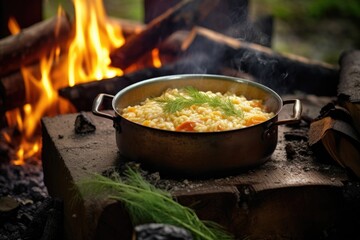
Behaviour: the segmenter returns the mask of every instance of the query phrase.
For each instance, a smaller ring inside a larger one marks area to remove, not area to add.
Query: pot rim
[[[116,115],[123,121],[124,120],[133,124],[138,125],[145,128],[152,129],[155,131],[172,132],[180,133],[185,134],[212,134],[216,133],[218,134],[227,132],[236,131],[253,128],[263,124],[266,125],[270,122],[274,122],[272,121],[279,116],[278,115],[283,107],[283,99],[275,91],[268,87],[262,84],[249,80],[241,78],[222,75],[210,74],[173,74],[175,75],[170,75],[152,78],[144,80],[140,82],[135,83],[128,86],[119,91],[113,98],[112,103],[112,107]],[[163,129],[145,126],[135,122],[129,120],[121,116],[116,107],[117,99],[121,97],[124,94],[131,90],[154,82],[173,81],[180,79],[185,79],[187,78],[202,78],[219,79],[239,83],[243,83],[251,85],[270,93],[273,96],[279,101],[279,107],[272,118],[260,123],[246,127],[221,131],[207,132],[181,132]],[[116,117],[113,121],[115,122]]]

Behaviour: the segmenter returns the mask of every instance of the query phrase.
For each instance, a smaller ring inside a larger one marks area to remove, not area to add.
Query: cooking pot
[[[301,102],[297,99],[283,101],[279,95],[271,89],[261,84],[248,80],[227,76],[203,74],[185,74],[181,75],[173,75],[145,80],[131,85],[118,92],[115,96],[102,93],[95,98],[92,109],[93,114],[113,120],[117,146],[121,155],[127,159],[138,162],[157,171],[167,174],[202,177],[233,173],[241,169],[253,167],[263,163],[271,156],[276,147],[278,139],[278,125],[296,123],[300,121],[302,109]],[[225,92],[229,91],[238,95],[243,95],[248,99],[261,99],[268,110],[274,113],[273,117],[262,123],[239,129],[216,132],[179,132],[152,128],[129,121],[121,116],[122,109],[131,105],[139,104],[147,98],[160,96],[167,88],[182,88],[180,87],[192,86],[202,91]],[[293,114],[290,119],[278,120],[278,115],[285,104],[293,104]],[[113,115],[100,110],[105,98],[112,98]]]

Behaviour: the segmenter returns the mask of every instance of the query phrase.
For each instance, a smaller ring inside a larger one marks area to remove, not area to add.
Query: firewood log
[[[200,19],[201,19],[210,13],[211,9],[220,1],[216,1],[186,0],[180,1],[180,3],[169,9],[164,13],[153,20],[148,24],[145,29],[138,34],[129,37],[125,43],[125,44],[113,51],[110,56],[112,66],[120,68],[124,70],[138,59],[142,55],[156,47],[159,42],[166,38],[177,30],[189,28],[195,24]]]
[[[281,94],[291,94],[297,91],[319,95],[330,96],[335,96],[338,82],[339,74],[338,67],[327,63],[316,61],[299,56],[290,54],[283,54],[258,44],[247,42],[232,38],[202,27],[194,27],[188,38],[183,41],[182,50],[189,52],[207,52],[211,58],[221,63],[225,66],[252,75],[259,82],[270,87]]]
[[[123,19],[114,17],[109,17],[108,19],[109,23],[115,26],[120,26],[124,37],[126,39],[132,35],[134,34],[138,34],[139,33],[145,29],[146,25],[140,22],[132,20],[127,19]]]
[[[349,173],[353,174],[358,177],[360,177],[360,136],[353,126],[349,112],[345,109],[330,103],[323,107],[318,118],[313,121],[310,125],[309,134],[309,145],[311,146],[319,161],[322,161],[328,163],[336,163],[349,171]]]
[[[19,34],[9,36],[0,40],[0,76],[3,76],[13,71],[20,69],[21,66],[37,62],[39,58],[47,54],[53,49],[58,47],[62,49],[66,48],[72,38],[73,34],[71,21],[66,14],[63,14],[40,22],[22,30]]]
[[[171,74],[171,71],[163,71],[156,68],[146,68],[121,76],[108,79],[104,79],[100,81],[93,81],[76,85],[72,87],[67,87],[63,88],[58,91],[60,96],[64,98],[69,100],[75,107],[79,111],[90,111],[92,106],[92,102],[99,93],[106,93],[111,95],[115,95],[119,91],[124,88],[134,83],[150,78],[164,75]],[[105,108],[109,110],[111,105],[106,106],[105,102]]]
[[[339,103],[349,111],[352,117],[354,126],[360,134],[360,50],[351,50],[343,53],[340,59],[340,77],[338,89],[338,95]]]
[[[182,58],[171,64],[167,64],[160,68],[150,67],[129,73],[122,76],[109,79],[105,79],[101,81],[95,81],[79,84],[72,87],[66,87],[59,90],[58,92],[61,97],[70,101],[78,111],[87,111],[91,110],[93,101],[99,93],[105,93],[114,95],[122,89],[134,83],[156,77],[177,74],[194,73],[198,73],[220,74],[220,64],[216,64],[205,54],[196,54],[195,56],[189,55]],[[111,110],[111,105],[106,106],[106,102],[104,107]]]
[[[55,39],[56,40],[52,44],[50,40],[44,45],[40,44],[45,40],[37,37],[31,40],[31,45],[37,48],[38,52],[33,49],[24,49],[28,46],[23,41],[19,46],[15,46],[18,41],[22,40],[16,35],[18,37],[12,36],[10,38],[14,40],[6,39],[0,41],[0,48],[6,42],[11,42],[4,53],[0,52],[0,60],[2,59],[3,65],[0,65],[0,120],[3,124],[3,116],[6,111],[22,106],[27,103],[33,103],[39,98],[38,94],[33,94],[30,91],[30,96],[26,96],[25,84],[23,75],[20,68],[25,65],[32,73],[40,79],[39,58],[40,54],[45,52],[55,46],[66,46],[66,44],[69,40],[70,35]],[[137,33],[143,29],[145,25],[139,22],[132,21],[116,18],[109,18],[110,23],[121,27],[124,37],[127,37]],[[50,32],[51,27],[55,27],[55,22],[56,18],[38,24],[41,26],[32,26],[23,31],[22,35],[31,37],[30,33],[35,33],[46,26],[45,32],[40,35],[46,38],[53,37]],[[63,64],[67,56],[64,52],[59,57],[54,66],[51,74],[52,78],[56,78],[58,74],[57,71],[57,67]],[[60,22],[64,29],[59,31],[70,34],[70,22],[63,16],[57,19]],[[9,62],[4,60],[10,53],[10,49],[14,49],[16,52],[13,59],[10,57]],[[1,75],[1,70],[4,70],[4,75]],[[24,56],[20,56],[23,50]],[[30,54],[34,51],[34,55]],[[17,62],[15,61],[20,58]]]
[[[33,88],[32,84],[34,84],[33,81],[29,81],[26,83],[21,69],[16,71],[6,75],[7,76],[0,76],[0,116],[2,116],[6,111],[23,106],[25,104],[30,103],[34,103],[38,101],[40,97],[37,87]],[[50,79],[55,79],[53,82],[56,83],[56,87],[59,88],[63,87],[68,83],[65,81],[57,81],[56,82],[56,78],[63,67],[62,67],[67,59],[67,55],[66,54],[60,55],[56,62],[53,63],[52,69],[50,73]],[[41,78],[41,70],[38,62],[26,66],[26,71],[33,77],[40,80]]]

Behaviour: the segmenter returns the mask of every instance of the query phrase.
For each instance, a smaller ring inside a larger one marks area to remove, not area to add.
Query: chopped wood
[[[350,173],[354,174],[358,177],[360,177],[360,136],[352,125],[349,116],[346,116],[346,109],[345,111],[339,107],[335,107],[335,104],[331,109],[331,104],[324,107],[321,111],[321,115],[310,124],[309,135],[309,144],[313,149],[319,159],[336,162],[341,166],[347,169]]]
[[[130,36],[123,46],[114,50],[110,55],[112,66],[120,68],[124,70],[136,61],[141,56],[152,49],[156,47],[158,43],[170,35],[177,30],[192,27],[200,19],[206,16],[219,1],[212,1],[210,4],[208,1],[194,0],[184,0],[173,7],[169,9],[164,13],[153,20],[147,25],[145,29],[138,34]]]
[[[339,103],[347,109],[353,119],[353,123],[358,132],[360,133],[360,50],[351,50],[343,53],[340,59],[340,76],[338,88],[338,95]]]
[[[39,60],[40,58],[56,48],[65,49],[68,45],[73,36],[72,25],[70,19],[66,14],[63,14],[40,22],[22,30],[19,34],[9,36],[1,40],[0,41],[0,76],[3,76],[13,71],[20,69],[21,66],[33,63]]]

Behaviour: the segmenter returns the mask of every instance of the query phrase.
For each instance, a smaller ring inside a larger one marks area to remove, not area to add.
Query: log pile
[[[339,84],[337,90],[337,100],[324,106],[320,112],[319,117],[312,122],[309,132],[309,142],[321,160],[322,158],[336,163],[343,167],[356,177],[360,177],[360,115],[360,60],[359,62],[360,52],[356,50],[351,50],[343,53],[340,59],[340,73]]]
[[[220,1],[214,1],[190,0],[183,0],[172,6],[168,10],[154,18],[146,24],[135,24],[115,19],[111,21],[119,22],[126,34],[126,43],[111,53],[111,65],[125,69],[137,63],[154,48],[159,48],[163,63],[163,68],[157,69],[150,67],[143,69],[137,69],[131,68],[129,75],[95,83],[83,84],[72,89],[66,88],[60,90],[60,95],[68,99],[76,105],[89,106],[96,92],[83,99],[81,104],[76,103],[82,98],[77,94],[72,94],[77,89],[88,89],[92,87],[114,93],[132,83],[148,78],[177,73],[213,73],[229,75],[242,76],[253,79],[267,85],[280,93],[286,93],[298,90],[319,95],[334,95],[338,80],[338,71],[336,67],[323,63],[317,63],[299,56],[293,56],[280,54],[267,47],[259,44],[262,37],[244,40],[235,39],[234,31],[225,30],[220,33],[208,28],[198,26],[209,26],[209,21],[204,23],[204,19],[208,19],[215,14],[219,14],[217,10],[223,7],[224,3]],[[25,29],[21,34],[9,37],[0,41],[0,46],[3,50],[0,55],[0,89],[1,93],[0,108],[2,112],[21,106],[26,103],[24,81],[20,70],[21,66],[28,66],[33,63],[35,70],[40,57],[56,47],[67,48],[74,34],[72,23],[67,15],[63,14]],[[241,6],[233,1],[226,1],[227,9],[242,8],[239,19],[248,26],[250,22],[247,17],[247,1],[242,1]],[[196,64],[192,59],[213,59]],[[114,82],[122,81],[124,79],[130,79],[109,87]],[[236,26],[241,26],[239,20]],[[213,29],[220,29],[217,25]],[[260,32],[267,32],[266,28]],[[87,109],[82,107],[78,111]]]

